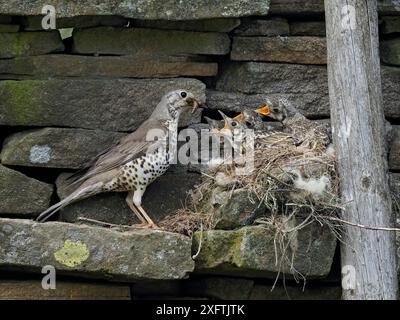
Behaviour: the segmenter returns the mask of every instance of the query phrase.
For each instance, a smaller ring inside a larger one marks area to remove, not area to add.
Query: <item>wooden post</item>
[[[379,50],[377,0],[325,0],[328,53],[328,72],[332,127],[341,185],[341,196],[346,208],[342,218],[348,221],[376,227],[390,227],[394,226],[388,180],[389,176],[384,142],[384,116],[382,102]],[[398,290],[396,263],[395,232],[375,231],[345,225],[344,243],[341,248],[343,299],[396,299]]]

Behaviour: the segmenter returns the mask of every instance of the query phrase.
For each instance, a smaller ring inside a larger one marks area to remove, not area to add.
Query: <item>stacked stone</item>
[[[238,205],[226,205],[216,212],[218,230],[195,234],[193,240],[177,234],[122,228],[116,230],[75,224],[80,216],[117,224],[136,223],[121,194],[104,194],[74,204],[61,211],[60,222],[38,224],[24,218],[33,218],[57,199],[66,197],[68,172],[78,169],[94,156],[142,123],[165,92],[178,88],[187,88],[206,101],[203,112],[210,115],[218,109],[228,112],[236,112],[261,105],[266,97],[280,96],[293,100],[308,117],[329,120],[329,104],[327,84],[325,27],[323,19],[323,0],[308,1],[278,0],[224,0],[210,7],[207,1],[176,2],[170,7],[141,2],[140,6],[125,6],[116,1],[106,1],[100,6],[93,7],[88,0],[57,10],[57,31],[42,30],[41,1],[12,0],[0,5],[0,137],[3,141],[0,158],[0,269],[39,272],[44,265],[54,265],[58,273],[75,276],[77,281],[64,280],[53,295],[35,290],[36,282],[11,279],[0,283],[0,297],[28,298],[43,294],[44,299],[66,297],[82,292],[81,298],[195,297],[225,299],[286,299],[286,292],[281,285],[271,293],[264,279],[272,283],[279,272],[290,278],[293,268],[309,279],[330,279],[332,273],[341,274],[333,267],[337,241],[328,228],[313,224],[292,235],[297,248],[288,248],[287,256],[294,254],[293,264],[276,265],[274,230],[266,226],[247,226],[242,212],[255,207],[241,192],[234,195]],[[382,77],[385,113],[394,126],[389,162],[392,172],[400,171],[400,110],[399,11],[392,2],[380,1],[382,44]],[[177,165],[149,187],[142,205],[158,220],[182,207],[187,192],[200,181],[200,176]],[[289,295],[293,298],[341,298],[337,276],[332,284],[312,286],[303,293],[289,280]],[[191,118],[183,117],[180,127],[195,126],[202,122],[201,111]],[[125,284],[79,283],[86,278],[120,282]],[[400,175],[392,173],[393,192],[400,193]],[[197,252],[201,238],[202,249],[194,262],[191,256]]]

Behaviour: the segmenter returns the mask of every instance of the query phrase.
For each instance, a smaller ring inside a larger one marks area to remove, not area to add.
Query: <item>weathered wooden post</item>
[[[379,50],[377,0],[325,0],[326,23],[327,29],[329,90],[334,143],[338,162],[338,168],[341,181],[341,196],[346,208],[341,218],[348,221],[374,227],[390,227],[394,225],[388,182],[388,168],[384,143],[384,117],[382,101]],[[394,232],[369,230],[346,225],[344,239],[345,245],[341,246],[343,299],[396,299],[398,290],[396,266],[395,237]]]

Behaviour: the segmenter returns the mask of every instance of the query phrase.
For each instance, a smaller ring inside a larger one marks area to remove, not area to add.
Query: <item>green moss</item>
[[[4,114],[7,122],[13,125],[29,125],[33,119],[40,118],[41,116],[40,102],[38,98],[40,95],[40,88],[41,82],[34,80],[17,81],[11,80],[7,80],[0,83],[0,91],[3,101],[0,105],[4,110]]]

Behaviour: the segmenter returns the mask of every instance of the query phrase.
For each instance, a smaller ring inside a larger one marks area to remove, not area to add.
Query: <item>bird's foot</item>
[[[156,225],[157,224],[151,223],[153,224],[149,223],[138,223],[140,224],[135,224],[129,225],[134,228],[152,229],[162,229]]]

